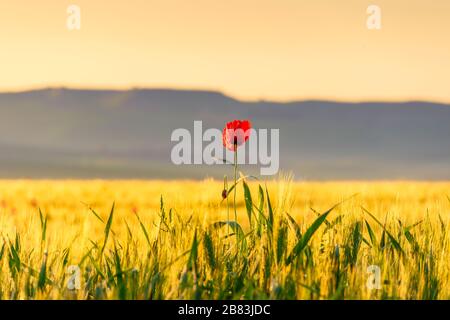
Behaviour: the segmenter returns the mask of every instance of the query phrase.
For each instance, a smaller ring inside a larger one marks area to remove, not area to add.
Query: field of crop
[[[210,180],[200,181],[0,181],[0,299],[450,299],[450,245],[449,241],[450,183],[402,182],[352,182],[302,183],[282,179],[266,183],[252,181],[237,186],[237,223],[235,219],[232,194],[222,200],[223,182]]]

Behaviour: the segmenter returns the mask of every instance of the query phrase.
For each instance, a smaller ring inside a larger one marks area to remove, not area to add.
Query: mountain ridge
[[[450,104],[417,101],[407,102],[337,102],[325,100],[303,100],[287,102],[265,101],[241,101],[218,91],[165,89],[104,90],[59,88],[44,88],[38,90],[4,93],[0,93],[0,177],[63,178],[91,177],[100,178],[200,178],[210,176],[221,178],[228,168],[205,166],[174,166],[169,158],[173,144],[170,139],[172,131],[178,128],[193,129],[194,120],[202,120],[204,128],[223,128],[225,122],[234,119],[250,119],[255,128],[280,129],[280,168],[285,171],[292,171],[296,177],[315,180],[358,179],[397,179],[450,180]],[[244,170],[254,173],[258,172],[257,167],[248,167]]]
[[[380,100],[372,99],[358,100],[348,100],[317,98],[293,99],[281,100],[260,98],[250,99],[240,99],[219,90],[209,89],[189,89],[165,87],[142,87],[118,89],[84,88],[68,87],[45,87],[30,89],[7,91],[0,91],[0,95],[17,95],[39,93],[62,93],[66,92],[85,93],[119,94],[128,93],[165,93],[188,94],[199,94],[220,96],[227,99],[241,103],[258,104],[275,104],[286,105],[302,103],[327,103],[347,105],[385,104],[415,104],[438,105],[450,107],[450,102],[443,102],[424,99],[416,99],[390,100],[386,99]]]

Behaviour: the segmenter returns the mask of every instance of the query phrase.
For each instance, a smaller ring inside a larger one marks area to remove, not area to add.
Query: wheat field
[[[56,181],[36,181],[22,180],[0,181],[0,299],[450,299],[449,215],[450,211],[450,182],[293,182],[287,177],[271,182],[248,181],[237,185],[237,221],[235,221],[231,194],[222,200],[223,181],[212,180],[196,181]]]

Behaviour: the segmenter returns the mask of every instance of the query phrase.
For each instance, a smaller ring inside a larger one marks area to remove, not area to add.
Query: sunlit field
[[[402,182],[291,182],[288,178],[273,182],[247,181],[249,190],[242,184],[237,185],[237,222],[235,222],[232,193],[222,200],[223,181],[33,181],[17,180],[0,182],[0,299],[450,299],[450,247],[449,243],[450,183]]]

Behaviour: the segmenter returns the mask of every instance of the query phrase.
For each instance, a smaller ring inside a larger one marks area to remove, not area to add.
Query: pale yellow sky
[[[295,99],[384,100],[422,99],[450,102],[450,0],[223,0],[71,0],[10,1],[0,0],[0,91],[52,86],[97,87],[105,88],[162,87],[216,89],[242,99]],[[382,13],[382,29],[378,31],[366,29],[367,7],[372,4],[379,5]],[[76,3],[81,9],[81,31],[70,31],[66,28],[67,6]]]

